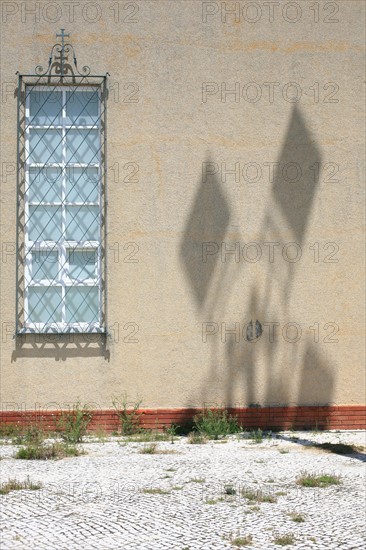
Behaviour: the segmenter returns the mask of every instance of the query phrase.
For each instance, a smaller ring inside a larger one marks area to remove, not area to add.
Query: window
[[[76,84],[75,75],[70,79],[56,74],[53,80],[49,72],[46,83],[42,82],[42,76],[31,83],[20,78],[20,100],[18,96],[18,137],[19,141],[18,162],[18,241],[19,261],[17,299],[17,332],[105,332],[105,271],[104,267],[105,197],[104,179],[105,169],[105,107],[103,103],[103,86],[90,84],[90,78],[80,77],[81,83]],[[67,45],[60,46],[61,59],[66,60]]]

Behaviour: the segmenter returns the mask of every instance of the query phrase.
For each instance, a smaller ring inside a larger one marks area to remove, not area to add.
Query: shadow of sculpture
[[[301,326],[301,310],[294,319],[292,299],[294,279],[302,276],[301,268],[296,255],[301,253],[318,186],[322,155],[314,137],[308,128],[299,108],[294,105],[273,176],[268,205],[259,226],[259,240],[260,244],[272,242],[287,254],[279,253],[273,262],[261,262],[262,279],[246,284],[246,265],[242,262],[219,262],[219,254],[212,254],[212,262],[203,263],[199,253],[204,241],[219,242],[224,237],[232,214],[229,203],[218,179],[213,175],[210,181],[201,181],[187,223],[181,247],[181,260],[197,306],[197,314],[201,320],[223,320],[226,304],[234,286],[240,280],[240,294],[243,307],[240,322],[239,342],[235,334],[228,334],[220,343],[220,335],[210,339],[211,353],[210,373],[197,394],[202,404],[209,402],[210,389],[216,382],[221,386],[220,397],[227,406],[236,406],[239,392],[241,406],[264,406],[326,404],[331,402],[334,388],[335,370],[327,362],[321,343],[312,343],[305,331],[298,340],[291,331],[295,325]],[[219,355],[225,345],[224,374],[218,368]],[[243,237],[254,232],[242,227]],[[282,332],[285,324],[288,332]]]

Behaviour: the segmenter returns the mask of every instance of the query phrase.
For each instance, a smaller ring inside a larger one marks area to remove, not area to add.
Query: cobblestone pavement
[[[243,437],[232,436],[228,441],[210,442],[204,445],[189,445],[186,438],[178,438],[175,443],[159,442],[156,450],[169,452],[158,454],[143,454],[139,452],[144,443],[123,442],[113,438],[104,443],[88,441],[82,445],[87,455],[54,461],[16,460],[11,457],[18,447],[7,444],[0,445],[2,483],[12,478],[42,483],[42,488],[34,491],[14,491],[0,497],[2,526],[1,549],[54,550],[104,550],[193,550],[234,549],[232,542],[236,537],[252,536],[252,548],[271,550],[281,547],[273,542],[277,536],[294,535],[293,549],[365,549],[365,457],[363,453],[352,455],[339,455],[312,447],[311,442],[340,442],[365,446],[365,432],[347,432],[298,433],[282,432],[257,444]],[[296,478],[304,471],[317,474],[324,473],[341,475],[341,484],[322,488],[307,488],[296,485]],[[242,489],[254,491],[256,495],[271,495],[277,502],[257,502],[241,496]],[[301,514],[305,521],[296,523],[290,515],[293,511]],[[160,492],[146,492],[146,489],[160,489]],[[301,439],[296,442],[292,439],[295,435]]]

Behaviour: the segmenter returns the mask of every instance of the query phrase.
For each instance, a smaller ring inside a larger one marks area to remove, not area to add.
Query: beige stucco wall
[[[34,8],[35,2],[3,2],[1,45],[3,64],[1,221],[2,225],[1,300],[1,401],[6,408],[52,403],[93,402],[102,408],[110,406],[111,396],[125,391],[132,400],[141,395],[145,407],[183,407],[212,402],[246,406],[251,403],[324,404],[364,404],[364,211],[363,207],[364,147],[364,97],[363,78],[365,6],[362,1],[319,2],[319,23],[308,1],[275,4],[239,2],[240,14],[222,21],[224,3],[183,0],[143,0],[119,3],[119,22],[114,1],[94,3],[78,0],[71,23],[69,2],[40,2],[39,22],[23,10]],[[72,342],[53,343],[41,338],[24,343],[12,338],[15,315],[15,223],[16,181],[11,165],[16,160],[16,101],[12,95],[16,84],[15,71],[29,73],[38,63],[46,63],[56,33],[63,26],[70,34],[80,65],[88,64],[96,75],[109,71],[111,91],[108,106],[108,244],[108,320],[112,335],[104,347],[77,336]],[[226,243],[228,248],[239,244],[241,256],[211,254],[202,262],[202,242]],[[271,182],[269,163],[277,163],[281,169],[293,161],[303,172],[300,180],[289,184],[276,169]],[[250,319],[261,321],[264,331],[258,343],[250,343],[242,336]],[[289,262],[282,247],[296,241],[303,252],[298,262]],[[138,182],[124,182],[129,170],[126,163],[138,164]],[[241,96],[221,98],[221,85],[233,90],[238,82]],[[297,323],[303,332],[296,343],[285,341],[294,337],[287,323]],[[139,86],[138,102],[127,103],[131,81]],[[256,263],[248,261],[256,249],[243,246],[254,242],[263,255]],[[225,180],[221,168],[231,169],[239,162],[240,180],[228,173]],[[236,326],[240,335],[221,338],[221,329]],[[137,342],[128,342],[132,322],[138,326]],[[259,165],[261,175],[256,182],[245,181],[241,170],[251,179]],[[211,83],[211,93],[203,102],[202,83]],[[318,182],[311,168],[316,162],[322,165]],[[272,263],[266,243],[277,242]],[[273,343],[267,323],[278,323]],[[301,100],[291,103],[295,88],[288,83],[295,83]],[[135,249],[137,262],[128,262],[125,257]],[[206,161],[213,176],[202,178]],[[255,92],[263,94],[257,102],[249,102]],[[325,341],[336,327],[335,342]],[[269,97],[270,83],[275,83],[272,102]],[[311,328],[319,326],[318,338]]]

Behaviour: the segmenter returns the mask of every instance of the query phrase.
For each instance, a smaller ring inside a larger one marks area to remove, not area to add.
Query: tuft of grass
[[[296,483],[304,487],[327,487],[331,485],[339,485],[341,482],[341,477],[329,474],[322,474],[318,475],[310,474],[303,471],[297,479]]]
[[[155,443],[153,443],[149,445],[144,445],[139,451],[140,454],[156,454],[157,452],[157,444]]]
[[[301,514],[297,512],[290,512],[289,515],[293,522],[300,523],[305,522],[305,517]]]
[[[174,486],[173,485],[172,490],[178,490],[178,491],[183,489],[183,487],[181,486]]]
[[[28,445],[19,449],[14,456],[16,459],[31,460],[38,460],[59,459],[72,456],[78,456],[86,453],[73,445],[69,445],[65,443],[57,442],[50,445],[41,444],[37,445]]]
[[[169,491],[164,490],[160,488],[146,488],[142,489],[142,492],[146,494],[161,494],[159,495],[165,494],[163,495],[169,494]]]
[[[94,432],[94,434],[93,434],[100,443],[105,443],[108,439],[108,433],[105,429],[101,427],[97,427]]]
[[[257,443],[258,444],[263,442],[263,432],[259,427],[257,430],[253,430],[249,432],[248,437],[253,440],[253,443]]]
[[[236,489],[231,485],[225,485],[224,488],[224,493],[227,495],[236,495],[237,493]]]
[[[295,538],[293,534],[284,534],[286,535],[278,536],[273,540],[273,543],[277,545],[284,546],[291,545],[295,543]]]
[[[216,499],[206,499],[205,503],[210,505],[214,505],[218,503],[223,501],[224,499],[221,497],[220,497]]]
[[[128,442],[144,442],[146,443],[151,442],[168,441],[171,437],[167,433],[159,432],[155,430],[145,430],[141,429],[139,432],[131,435],[125,440]]]
[[[287,449],[282,449],[284,448],[280,449],[279,448],[279,452],[282,454],[288,454],[289,452],[289,450]]]
[[[260,510],[260,506],[256,505],[253,505],[249,506],[250,510],[253,511],[258,511]]]
[[[120,435],[130,435],[138,433],[140,431],[141,415],[138,411],[140,406],[142,402],[142,399],[140,399],[131,405],[128,401],[127,394],[128,393],[124,392],[121,397],[114,397],[112,400],[112,404],[116,411],[120,421]]]
[[[205,479],[203,478],[193,478],[189,480],[189,482],[196,483],[204,483],[205,481]]]
[[[20,482],[15,479],[11,479],[1,485],[0,490],[0,494],[3,495],[9,494],[11,491],[26,490],[37,490],[42,487],[42,483],[36,483],[29,481],[29,475],[26,481]]]
[[[277,498],[273,495],[268,495],[264,494],[260,491],[256,491],[248,489],[243,488],[241,492],[241,495],[245,498],[250,501],[262,503],[263,502],[271,503],[275,503],[277,502]]]
[[[242,536],[234,538],[231,539],[230,542],[233,546],[238,547],[240,547],[249,546],[253,544],[253,539],[252,535],[245,535],[247,536]]]
[[[193,431],[188,434],[188,437],[187,442],[190,444],[205,444],[207,443],[207,439],[205,435],[201,433]]]
[[[239,427],[237,417],[229,415],[226,409],[204,409],[203,411],[194,417],[194,430],[210,439],[216,440],[221,436],[240,432],[241,428]]]
[[[61,437],[67,443],[73,444],[81,442],[87,431],[88,426],[92,419],[92,413],[88,410],[87,406],[77,402],[74,406],[74,408],[68,412],[62,411],[59,419],[56,424]]]

